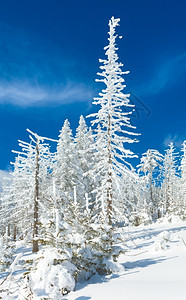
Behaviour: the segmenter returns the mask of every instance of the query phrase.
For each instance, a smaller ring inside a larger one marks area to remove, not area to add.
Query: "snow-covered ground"
[[[156,224],[148,226],[141,226],[134,228],[127,229],[127,241],[130,251],[121,257],[120,260],[125,266],[125,272],[122,274],[115,274],[108,276],[95,276],[87,282],[77,285],[75,292],[71,292],[69,295],[64,297],[64,300],[137,300],[186,300],[186,223],[179,224]]]
[[[63,296],[62,300],[153,300],[186,300],[186,223],[182,222],[173,224],[167,223],[156,224],[145,226],[126,228],[126,240],[127,250],[126,254],[121,256],[119,261],[125,266],[125,272],[118,274],[114,274],[107,276],[100,276],[96,275],[88,281],[76,284],[76,290],[67,295]],[[21,260],[26,256],[32,255],[29,249],[25,249],[18,243],[17,252],[19,255],[13,266],[14,272],[12,276],[4,281],[7,273],[0,273],[0,299],[18,299],[18,290],[21,283],[20,279],[23,273],[19,260]],[[10,287],[11,293],[7,296],[7,291]],[[49,299],[41,296],[36,299]],[[25,252],[22,257],[22,252],[23,248]]]

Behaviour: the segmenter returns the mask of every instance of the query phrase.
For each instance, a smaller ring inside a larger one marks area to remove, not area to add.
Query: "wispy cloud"
[[[81,79],[81,70],[79,61],[72,57],[68,57],[68,54],[57,46],[38,36],[10,26],[1,22],[0,23],[0,33],[1,37],[0,42],[0,104],[10,104],[25,107],[46,105],[50,103],[57,104],[62,104],[66,103],[90,101],[93,96],[93,91],[86,79]]]
[[[170,58],[161,63],[154,71],[154,75],[148,79],[147,79],[145,83],[139,86],[138,89],[140,92],[140,94],[146,94],[150,95],[157,94],[175,84],[180,80],[183,80],[183,75],[186,71],[186,52],[183,53],[178,55]]]
[[[169,135],[166,136],[163,143],[164,147],[167,148],[171,142],[173,143],[175,147],[180,148],[181,148],[182,145],[185,139],[185,138],[176,134],[174,135],[169,134]]]
[[[0,104],[10,104],[18,106],[26,107],[33,106],[42,106],[48,104],[63,104],[68,103],[89,101],[93,96],[93,90],[88,86],[84,84],[80,83],[76,83],[70,82],[64,85],[58,86],[54,88],[43,86],[35,86],[28,82],[7,82],[9,83],[0,82]]]

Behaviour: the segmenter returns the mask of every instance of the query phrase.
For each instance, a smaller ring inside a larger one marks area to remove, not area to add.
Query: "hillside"
[[[185,300],[186,288],[186,274],[185,270],[186,262],[186,226],[185,222],[176,222],[171,224],[165,221],[162,223],[158,223],[146,226],[128,227],[125,230],[125,241],[126,253],[120,256],[119,261],[125,268],[125,271],[115,274],[105,276],[95,275],[88,281],[76,284],[75,291],[56,299],[71,300],[112,300],[114,299],[121,300],[125,299],[130,300],[153,300],[157,299],[168,300]],[[0,281],[1,299],[25,299],[22,294],[23,288],[22,276],[25,271],[22,267],[21,261],[25,260],[32,257],[31,249],[23,246],[22,242],[17,242],[17,249],[14,256],[17,258],[11,266],[10,271],[12,270],[12,276],[5,272],[0,274]],[[32,299],[53,299],[55,298],[48,298],[45,289],[33,289]],[[40,272],[35,279],[39,282]],[[42,270],[46,267],[43,264]],[[32,287],[35,282],[31,282]]]
[[[158,300],[185,300],[186,290],[186,274],[185,270],[186,262],[186,223],[172,224],[167,224],[154,224],[146,227],[142,226],[135,228],[126,229],[127,243],[130,249],[130,251],[121,257],[120,260],[126,268],[124,274],[107,276],[103,277],[99,276],[95,276],[86,283],[79,284],[75,292],[68,295],[63,299],[74,300],[86,300],[90,299],[95,300],[124,300],[122,299],[131,300]]]

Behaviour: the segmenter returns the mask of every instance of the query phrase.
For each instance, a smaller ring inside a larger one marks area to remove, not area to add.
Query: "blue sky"
[[[137,131],[141,133],[140,142],[132,148],[138,155],[150,148],[155,148],[162,152],[171,140],[175,142],[178,147],[186,137],[185,113],[186,107],[186,86],[185,82],[186,74],[186,20],[185,15],[186,5],[185,1],[141,1],[107,0],[81,1],[44,0],[20,1],[1,1],[0,18],[0,137],[1,141],[0,152],[0,170],[8,170],[9,162],[14,160],[14,156],[11,152],[12,149],[18,150],[17,139],[28,140],[26,127],[43,136],[57,138],[59,132],[65,119],[68,118],[74,131],[77,126],[79,117],[82,113],[85,117],[94,109],[91,104],[92,98],[96,97],[101,88],[100,84],[95,82],[96,74],[99,70],[98,58],[104,58],[103,48],[107,43],[108,21],[112,16],[121,18],[118,34],[124,36],[118,43],[120,61],[124,63],[124,70],[130,70],[130,74],[125,76],[126,84],[126,93],[131,92],[131,99],[136,105],[137,110],[132,119],[132,123],[137,126]]]

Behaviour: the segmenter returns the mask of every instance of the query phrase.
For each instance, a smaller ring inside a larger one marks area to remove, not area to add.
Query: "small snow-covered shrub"
[[[153,249],[156,251],[162,250],[166,250],[167,248],[167,244],[166,246],[165,240],[159,239],[161,240],[156,240],[153,245]]]
[[[166,241],[169,241],[170,239],[170,233],[168,231],[164,231],[162,232],[158,235],[161,239],[162,239]]]
[[[153,249],[156,251],[163,250],[167,250],[168,246],[168,242],[170,239],[170,233],[168,231],[164,231],[162,232],[158,235],[157,239],[154,243],[153,245]]]
[[[107,272],[108,273],[117,273],[119,274],[124,272],[125,270],[124,266],[122,264],[115,262],[111,259],[104,259],[103,264],[104,262],[105,268],[105,269]]]
[[[20,295],[23,295],[23,292],[29,294],[33,293],[34,296],[37,300],[37,294],[40,290],[40,295],[50,297],[47,299],[61,299],[62,295],[66,294],[75,289],[75,280],[72,274],[76,271],[76,267],[71,263],[66,260],[66,256],[64,254],[60,254],[55,248],[51,248],[44,251],[40,251],[38,254],[37,263],[34,268],[26,278],[23,286],[20,291]]]
[[[91,225],[87,234],[87,243],[84,252],[85,266],[87,267],[87,271],[92,275],[96,273],[100,274],[104,274],[117,273],[124,269],[117,263],[117,259],[120,254],[124,252],[122,245],[124,241],[124,237],[123,232],[121,228],[112,228],[111,226],[104,224],[91,224]]]
[[[75,286],[75,281],[74,279],[68,270],[64,266],[60,265],[52,265],[50,268],[49,273],[45,274],[44,275],[42,279],[44,282],[45,280],[45,289],[46,293],[51,297],[49,298],[55,299],[60,296],[68,293],[73,290],[74,290]]]
[[[131,224],[135,226],[144,225],[148,225],[152,223],[152,219],[151,215],[147,212],[147,209],[143,209],[145,208],[142,209],[137,212],[134,212],[130,215],[129,220]]]
[[[175,215],[171,215],[169,216],[168,217],[168,221],[171,223],[178,223],[182,221],[182,220],[181,216]]]

